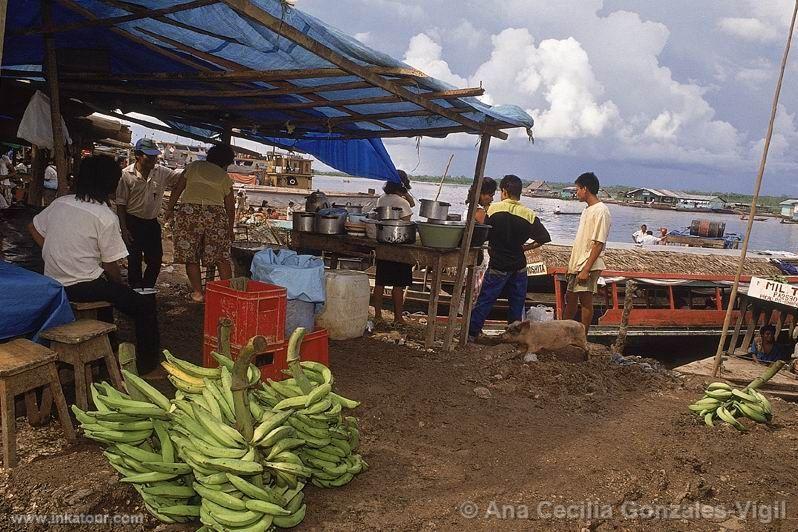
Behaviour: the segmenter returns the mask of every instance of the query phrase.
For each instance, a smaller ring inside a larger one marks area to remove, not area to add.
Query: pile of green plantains
[[[249,363],[253,355],[266,349],[263,337],[254,337],[234,361],[229,355],[229,346],[220,333],[220,353],[212,353],[220,367],[202,368],[165,352],[166,361],[162,363],[177,391],[171,400],[135,374],[124,371],[126,394],[105,382],[93,385],[91,392],[96,411],[73,410],[86,436],[106,446],[104,452],[112,467],[139,492],[148,511],[165,523],[185,523],[199,518],[203,530],[255,532],[296,526],[304,519],[306,508],[303,489],[308,482],[323,488],[343,486],[368,467],[356,450],[360,440],[357,419],[343,414],[360,403],[333,393],[333,373],[324,364],[299,360],[298,351],[305,330],[297,329],[289,341],[288,356],[290,379],[261,383],[259,368]]]

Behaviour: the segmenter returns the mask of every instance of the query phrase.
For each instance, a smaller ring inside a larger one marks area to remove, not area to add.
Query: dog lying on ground
[[[512,343],[517,344],[525,348],[524,353],[556,352],[562,350],[572,351],[574,347],[580,349],[587,355],[588,350],[584,326],[580,322],[569,320],[554,320],[556,321],[534,322],[527,321],[511,323],[500,337],[501,343]]]

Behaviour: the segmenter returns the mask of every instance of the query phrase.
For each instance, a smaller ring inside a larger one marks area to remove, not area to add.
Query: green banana
[[[709,384],[706,388],[706,390],[722,390],[731,391],[732,387],[728,384],[723,382],[714,382]]]
[[[173,506],[163,506],[158,509],[159,513],[172,517],[199,517],[199,513],[200,507],[192,505],[175,505]]]
[[[174,498],[192,498],[196,493],[190,486],[186,486],[174,484],[154,484],[141,487],[142,491],[150,495]]]
[[[302,504],[298,510],[292,514],[287,516],[275,517],[274,516],[273,525],[282,528],[291,528],[296,526],[300,524],[303,520],[305,516],[306,508],[306,504]]]
[[[141,473],[128,476],[122,479],[121,482],[126,483],[149,483],[161,481],[170,480],[178,476],[178,474],[174,474],[157,472],[149,472],[147,473]]]
[[[234,411],[234,407],[232,401],[232,397],[229,403],[225,395],[216,383],[216,382],[208,380],[206,383],[206,387],[215,399],[221,411],[222,415],[221,417],[229,423],[233,423],[236,421]]]
[[[115,447],[116,450],[133,459],[140,462],[157,462],[162,461],[162,457],[160,454],[152,452],[124,443],[119,442]]]
[[[219,458],[240,459],[245,455],[247,451],[243,449],[237,448],[219,447],[221,446],[210,445],[203,441],[198,439],[191,442],[197,451],[206,456],[212,458]]]
[[[253,417],[256,421],[260,420],[266,412],[260,404],[255,398],[251,398],[248,402],[249,409]]]
[[[731,393],[734,396],[745,401],[754,403],[759,402],[755,396],[740,390],[733,389]]]
[[[291,411],[284,411],[282,412],[275,412],[271,413],[254,429],[252,441],[257,442],[277,428],[283,426],[285,422],[291,415]]]
[[[259,521],[263,514],[260,512],[256,512],[249,510],[244,511],[236,510],[231,510],[223,506],[210,501],[203,501],[203,504],[212,517],[221,524],[238,529],[238,527],[247,526]]]
[[[336,402],[344,408],[353,409],[359,406],[360,404],[359,402],[339,395],[331,392],[329,395],[331,399],[334,403]]]
[[[188,464],[182,463],[166,463],[158,461],[159,462],[142,462],[142,465],[149,469],[149,470],[164,473],[172,473],[178,475],[184,475],[192,473],[192,469]]]
[[[213,417],[219,420],[223,420],[223,415],[219,404],[217,400],[207,386],[208,380],[204,379],[206,383],[202,391],[203,404]]]
[[[743,402],[737,403],[737,408],[747,417],[759,423],[765,423],[768,421],[763,411],[759,408],[754,405]]]
[[[316,387],[307,394],[307,398],[303,406],[307,408],[311,405],[321,400],[327,396],[331,392],[332,388],[330,384],[326,383],[320,385]]]
[[[199,475],[195,475],[196,480],[206,486],[211,487],[220,485],[225,484],[228,480],[227,474],[223,472],[220,472],[205,476]]]
[[[202,392],[203,386],[198,385],[186,382],[172,375],[168,375],[167,378],[177,390],[181,391],[188,394],[201,394]]]
[[[303,395],[301,391],[297,388],[288,384],[284,381],[274,381],[270,379],[267,379],[268,384],[278,393],[284,397],[288,398],[295,397]]]
[[[248,510],[269,514],[275,516],[289,516],[291,513],[280,506],[260,499],[248,499],[245,503]]]
[[[335,447],[344,453],[343,457],[352,453],[352,448],[347,440],[333,439],[332,438],[330,446],[322,447],[322,450],[335,454],[331,449],[331,447]]]
[[[136,389],[143,395],[153,404],[168,412],[171,407],[171,403],[168,398],[142,378],[124,369],[121,370],[124,379],[125,385]]]
[[[704,393],[706,397],[724,401],[732,397],[734,391],[723,390],[717,389],[719,390],[708,390]]]
[[[289,397],[280,401],[274,406],[274,410],[284,410],[289,408],[293,408],[304,407],[310,395],[301,395]]]
[[[741,431],[745,430],[744,426],[732,416],[724,406],[719,406],[717,410],[716,410],[718,417],[727,423],[730,424],[736,428]]]
[[[327,452],[323,449],[306,448],[302,451],[303,455],[307,455],[311,457],[329,462],[334,464],[339,462],[344,456]],[[335,449],[341,452],[336,447]],[[329,447],[324,448],[328,449]]]
[[[276,444],[280,440],[284,438],[292,438],[296,435],[296,431],[293,427],[284,425],[276,428],[271,431],[255,443],[258,445],[264,447],[270,447]]]
[[[295,512],[301,507],[304,500],[304,494],[300,491],[292,497],[284,508],[293,514]]]
[[[298,476],[308,477],[312,476],[310,470],[306,467],[295,464],[283,462],[273,462],[265,461],[263,464],[264,466],[277,471],[287,473]]]
[[[153,420],[153,427],[160,443],[160,449],[162,461],[167,463],[171,463],[175,461],[175,451],[166,427],[162,421],[158,420]]]
[[[245,460],[222,458],[209,458],[204,462],[213,468],[225,472],[233,473],[237,475],[253,475],[262,472],[263,468],[260,463]]]
[[[320,414],[329,410],[332,405],[331,399],[325,397],[321,400],[313,404],[296,412],[307,415],[313,415]]]
[[[175,357],[167,350],[163,350],[164,356],[169,363],[179,368],[186,373],[195,377],[200,378],[206,377],[211,378],[219,378],[221,373],[220,368],[208,368],[196,365],[185,360]]]
[[[231,427],[218,420],[213,418],[210,414],[205,412],[200,408],[194,406],[194,415],[196,419],[210,434],[214,438],[223,446],[240,447],[247,445],[240,433]]]
[[[267,460],[271,460],[275,456],[282,452],[297,448],[304,445],[305,441],[301,439],[297,438],[282,438],[273,445],[266,457]]]
[[[711,412],[704,415],[704,421],[706,425],[710,427],[714,427],[713,418],[714,414],[715,413]]]
[[[333,383],[333,376],[331,371],[328,367],[321,363],[314,361],[301,361],[299,365],[303,368],[319,374],[323,377],[325,383],[332,385]]]
[[[282,506],[284,503],[282,497],[266,489],[256,486],[248,481],[236,475],[227,472],[227,478],[231,484],[232,484],[245,495],[253,499],[261,500]]]
[[[208,499],[208,500],[231,510],[246,510],[246,505],[242,500],[226,493],[208,488],[200,484],[195,482],[192,486],[197,493],[202,497]]]
[[[228,371],[232,372],[234,364],[234,361],[230,358],[215,351],[211,351],[211,355],[217,362],[220,366],[225,367]]]

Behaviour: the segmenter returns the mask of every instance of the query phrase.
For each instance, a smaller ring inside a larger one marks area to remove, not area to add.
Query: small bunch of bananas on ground
[[[707,386],[703,398],[687,407],[703,418],[706,425],[712,427],[715,419],[719,419],[733,426],[742,432],[747,429],[736,417],[746,417],[758,423],[768,423],[772,417],[772,410],[771,405],[767,398],[755,389],[749,387],[742,390],[734,388],[724,382],[714,382]]]
[[[258,398],[275,411],[290,413],[286,417],[288,426],[295,431],[296,440],[304,442],[297,454],[312,473],[311,482],[318,487],[337,487],[346,485],[355,475],[369,467],[360,455],[352,453],[359,446],[359,430],[356,418],[342,415],[342,408],[355,409],[360,403],[331,392],[334,378],[329,368],[317,362],[307,361],[290,361],[291,370],[285,372],[295,376],[282,381],[270,381],[254,392]],[[307,392],[303,394],[303,385]]]

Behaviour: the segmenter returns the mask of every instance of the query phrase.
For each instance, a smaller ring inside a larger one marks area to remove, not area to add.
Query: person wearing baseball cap
[[[134,148],[135,162],[123,169],[116,193],[117,211],[123,238],[129,250],[128,265],[128,283],[133,288],[154,288],[160,271],[163,254],[161,235],[161,228],[158,218],[161,210],[165,188],[172,186],[182,173],[182,169],[173,170],[165,166],[156,164],[161,151],[153,139],[142,138],[137,141]],[[142,261],[146,262],[147,269],[142,272]]]

